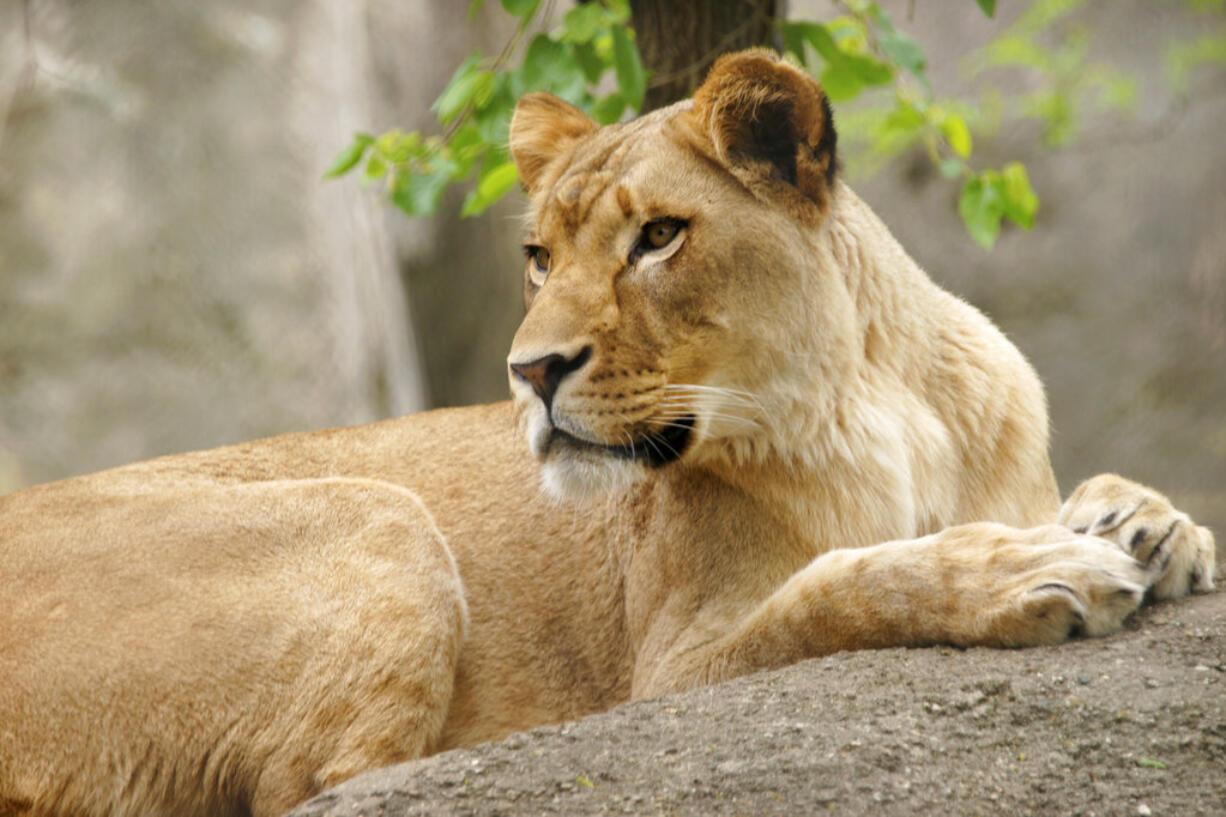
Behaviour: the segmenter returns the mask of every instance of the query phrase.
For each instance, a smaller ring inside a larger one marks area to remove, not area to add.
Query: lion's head
[[[599,127],[581,111],[546,93],[522,98],[511,125],[510,148],[532,201],[525,244],[527,312],[509,353],[510,381],[531,448],[543,464],[547,485],[559,493],[586,493],[625,484],[636,476],[678,461],[745,458],[786,447],[823,398],[822,384],[842,376],[838,345],[852,334],[850,295],[829,264],[819,263],[818,237],[835,196],[835,134],[827,101],[814,79],[766,51],[752,51],[723,57],[693,98],[624,124]]]

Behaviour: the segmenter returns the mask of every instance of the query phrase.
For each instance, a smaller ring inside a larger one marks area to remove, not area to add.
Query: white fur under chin
[[[647,469],[636,463],[590,452],[557,452],[549,457],[543,465],[541,474],[542,486],[549,495],[557,501],[583,504],[623,494],[647,477]]]

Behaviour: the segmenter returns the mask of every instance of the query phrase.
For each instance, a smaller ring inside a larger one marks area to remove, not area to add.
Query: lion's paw
[[[1025,556],[1015,577],[1013,614],[1004,616],[1006,627],[1014,631],[1004,640],[1018,646],[1057,643],[1075,635],[1100,636],[1116,631],[1140,605],[1151,579],[1145,567],[1117,548],[1097,538],[1086,536],[1071,536],[1065,531],[1062,537],[1042,535],[1046,543],[1039,544]]]
[[[1022,530],[985,522],[944,530],[936,539],[937,571],[954,592],[945,604],[953,614],[950,629],[955,644],[1009,647],[1023,647],[1056,644],[1076,635],[1101,636],[1116,631],[1141,604],[1148,588],[1154,583],[1151,571],[1116,545],[1098,537],[1075,533],[1057,524]]]
[[[1187,515],[1175,509],[1166,497],[1151,489],[1112,474],[1103,474],[1086,481],[1075,490],[1061,509],[1057,522],[1074,531],[1110,540],[1146,567],[1150,596],[1159,599],[1171,598],[1194,592],[1208,592],[1214,588],[1215,550],[1214,536],[1208,529],[1194,524]]]

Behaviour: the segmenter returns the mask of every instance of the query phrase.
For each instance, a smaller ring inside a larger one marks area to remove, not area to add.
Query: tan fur
[[[1159,597],[1212,588],[1213,540],[1155,492],[1110,475],[1086,483],[1062,510],[1048,459],[1045,398],[1030,365],[979,312],[935,287],[851,190],[836,179],[833,127],[816,83],[763,51],[721,59],[695,100],[604,129],[552,96],[526,96],[515,113],[510,145],[530,195],[527,313],[509,355],[514,403],[441,411],[355,428],[314,432],[151,461],[0,497],[0,815],[277,814],[310,794],[362,770],[605,709],[624,700],[692,687],[842,649],[931,644],[1026,646],[1115,630],[1151,587]],[[654,223],[663,244],[644,244]]]

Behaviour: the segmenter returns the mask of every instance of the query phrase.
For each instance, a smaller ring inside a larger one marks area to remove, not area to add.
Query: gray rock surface
[[[1215,817],[1226,812],[1226,592],[1148,607],[1128,629],[1111,637],[1030,650],[899,649],[840,654],[670,697],[632,703],[578,722],[534,729],[501,741],[364,774],[291,811],[292,817],[343,817],[575,815],[912,815],[1167,815]]]

